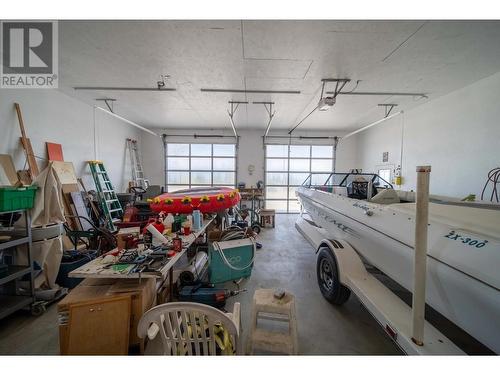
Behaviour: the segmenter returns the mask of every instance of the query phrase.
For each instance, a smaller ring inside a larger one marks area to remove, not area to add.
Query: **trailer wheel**
[[[337,305],[343,305],[349,298],[351,293],[349,289],[340,283],[336,260],[331,251],[328,248],[324,247],[320,249],[317,260],[317,279],[320,290],[325,299],[331,303]]]

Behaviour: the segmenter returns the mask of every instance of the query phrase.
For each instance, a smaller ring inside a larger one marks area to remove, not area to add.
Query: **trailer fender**
[[[337,266],[340,282],[347,287],[352,290],[352,286],[351,279],[354,277],[365,277],[368,273],[360,257],[353,247],[347,241],[332,239],[323,239],[321,242],[316,252],[317,254],[321,248],[328,248],[334,256]]]

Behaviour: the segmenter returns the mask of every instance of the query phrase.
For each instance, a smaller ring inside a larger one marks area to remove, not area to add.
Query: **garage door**
[[[299,212],[300,208],[295,193],[295,188],[301,185],[311,172],[325,172],[324,179],[333,171],[333,146],[323,145],[266,145],[265,169],[266,187],[266,208],[276,209],[279,212],[290,213]]]
[[[167,143],[166,161],[167,185],[169,192],[177,190],[197,187],[214,186],[221,186],[234,187],[236,183],[235,179],[236,171],[236,148],[234,144],[199,144],[177,143]]]

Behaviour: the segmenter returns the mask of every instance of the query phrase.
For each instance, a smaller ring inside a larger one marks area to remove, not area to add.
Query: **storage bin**
[[[29,209],[33,208],[35,195],[38,186],[28,186],[19,188],[11,187],[0,187],[0,212],[10,211],[24,209]]]
[[[97,251],[92,250],[85,253],[83,253],[72,251],[66,251],[61,262],[59,270],[56,281],[56,283],[60,286],[72,289],[76,287],[84,278],[74,278],[67,276],[70,272],[91,261],[97,257]]]
[[[210,243],[209,259],[210,261],[209,272],[210,283],[221,283],[242,278],[246,278],[250,277],[252,271],[255,252],[255,240],[248,238],[246,239],[236,240],[217,242]]]

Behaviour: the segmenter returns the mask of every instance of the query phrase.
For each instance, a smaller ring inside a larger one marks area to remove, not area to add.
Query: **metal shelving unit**
[[[0,253],[9,249],[13,249],[20,245],[27,244],[28,266],[9,264],[7,274],[0,278],[0,319],[1,319],[23,308],[30,306],[33,312],[36,313],[36,308],[34,290],[32,253],[31,222],[28,210],[23,209],[4,212],[0,212],[1,215],[5,214],[24,213],[26,227],[26,231],[24,235],[20,235],[18,231],[8,230],[0,227],[0,235],[9,235],[13,238],[4,242],[0,242]],[[21,288],[20,283],[22,278],[29,274],[29,288]],[[5,255],[3,256],[2,264],[5,258]],[[15,259],[12,254],[11,259]]]

